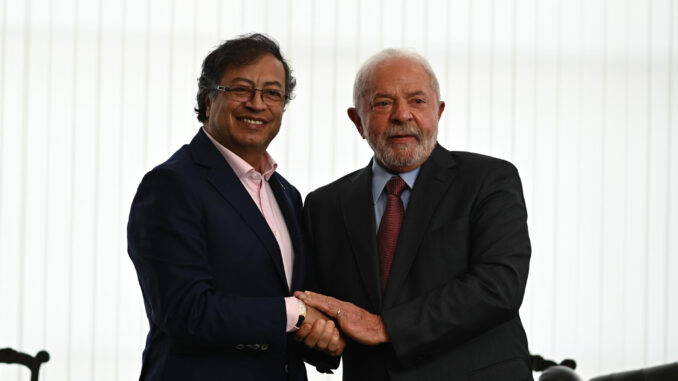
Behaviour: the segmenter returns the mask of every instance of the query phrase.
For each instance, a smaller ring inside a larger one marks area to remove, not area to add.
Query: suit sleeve
[[[523,297],[527,279],[531,249],[526,221],[527,215],[520,179],[514,166],[506,162],[488,171],[482,179],[470,216],[470,242],[468,271],[443,285],[404,303],[383,311],[382,315],[397,358],[404,364],[415,362],[429,354],[450,349],[517,316]]]
[[[203,206],[195,192],[186,181],[174,171],[167,169],[154,169],[145,176],[140,185],[132,205],[128,226],[128,251],[137,271],[149,320],[174,339],[199,345],[235,348],[240,344],[256,343],[269,345],[271,351],[283,351],[286,344],[286,317],[283,297],[250,297],[222,292],[215,289],[209,261]]]
[[[319,291],[319,285],[318,274],[316,270],[315,247],[313,241],[313,234],[312,230],[307,223],[303,223],[305,246],[308,250],[306,258],[306,272],[307,276],[306,289],[314,291]],[[316,370],[320,373],[333,374],[332,370],[338,368],[340,361],[340,356],[331,356],[313,349],[303,346],[304,354],[304,360],[308,363],[316,367]],[[307,208],[304,208],[304,214],[308,212]]]

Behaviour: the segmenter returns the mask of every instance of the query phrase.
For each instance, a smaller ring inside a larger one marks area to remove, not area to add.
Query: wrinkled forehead
[[[428,73],[418,62],[409,59],[397,57],[389,59],[377,64],[370,73],[367,79],[364,95],[368,100],[378,94],[382,94],[401,95],[418,92],[431,96],[435,96],[431,83],[431,79]]]

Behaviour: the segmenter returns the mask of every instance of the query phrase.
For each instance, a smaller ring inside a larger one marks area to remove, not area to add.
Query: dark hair
[[[205,96],[213,96],[216,87],[227,67],[234,65],[238,66],[245,65],[253,62],[265,54],[270,53],[282,63],[285,73],[285,105],[292,97],[293,91],[296,85],[296,80],[292,75],[288,62],[283,58],[278,44],[266,35],[255,33],[240,36],[234,39],[227,40],[207,55],[203,61],[201,74],[198,80],[197,107],[193,109],[197,114],[197,118],[201,123],[207,121]]]

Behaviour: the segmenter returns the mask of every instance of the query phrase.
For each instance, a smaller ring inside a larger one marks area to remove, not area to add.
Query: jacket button
[[[285,373],[288,373],[288,366],[289,365],[285,364],[284,369]]]

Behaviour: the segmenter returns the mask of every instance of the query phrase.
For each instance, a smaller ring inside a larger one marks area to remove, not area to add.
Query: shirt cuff
[[[293,332],[298,329],[296,325],[299,319],[299,310],[298,301],[296,297],[292,296],[293,297],[285,297],[286,313],[287,317],[287,321],[286,332]]]

